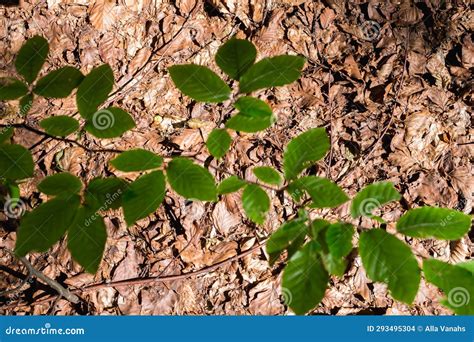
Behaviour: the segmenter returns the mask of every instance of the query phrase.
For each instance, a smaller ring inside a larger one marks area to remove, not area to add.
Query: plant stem
[[[28,271],[28,275],[25,282],[32,276],[34,276],[39,279],[43,281],[48,285],[59,293],[59,296],[63,297],[67,300],[71,302],[76,304],[80,301],[79,297],[69,291],[56,281],[50,278],[44,274],[40,271],[36,270],[32,264],[24,257],[20,257],[16,256],[13,252],[5,248],[6,251],[19,260],[25,265]]]
[[[18,128],[22,128],[39,135],[55,140],[70,143],[75,145],[83,149],[88,152],[95,153],[107,153],[118,154],[124,152],[124,150],[114,149],[92,149],[75,140],[61,137],[53,136],[41,130],[31,126],[25,123],[19,123],[17,124],[0,124],[0,128],[11,127]],[[285,190],[287,186],[277,189],[267,185],[248,180],[245,180],[246,182],[258,185],[262,187],[272,191],[281,192]],[[233,173],[226,170],[217,166],[209,165],[209,167],[217,171],[230,175],[234,175]],[[194,160],[204,164],[207,161],[198,158],[196,154],[191,154],[189,155],[183,155],[186,157],[194,159]],[[163,156],[166,158],[172,158],[169,156]],[[36,146],[37,144],[33,145]]]
[[[75,140],[51,135],[46,132],[40,130],[29,125],[25,123],[21,123],[17,124],[0,124],[0,127],[5,128],[7,127],[22,128],[34,133],[51,139],[65,142],[73,144],[83,149],[88,152],[95,153],[122,153],[122,150],[114,149],[91,149],[86,146]]]
[[[227,264],[241,259],[251,254],[264,246],[267,241],[267,238],[256,245],[234,256],[212,265],[203,268],[196,271],[189,272],[176,275],[164,276],[154,276],[142,278],[135,278],[120,280],[121,281],[105,282],[99,283],[86,286],[81,289],[77,289],[70,291],[67,290],[71,295],[98,290],[104,288],[140,285],[144,285],[152,283],[158,283],[181,280],[211,272]],[[37,305],[47,303],[54,300],[59,296],[50,296],[50,297],[30,303],[8,305],[3,308],[7,309],[32,305]]]

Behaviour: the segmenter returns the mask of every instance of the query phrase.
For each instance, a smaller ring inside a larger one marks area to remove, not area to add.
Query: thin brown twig
[[[283,191],[286,187],[279,188],[275,188],[267,185],[265,184],[259,183],[245,179],[246,182],[258,185],[269,190],[279,192]],[[220,172],[231,176],[236,175],[231,172],[223,168],[209,164],[208,166],[213,169]],[[203,163],[207,162],[206,161],[199,158],[195,155],[193,155],[187,156],[197,161]]]
[[[22,288],[26,285],[25,284],[29,282],[32,277],[32,275],[29,269],[27,267],[27,275],[21,279],[21,281],[19,285],[12,289],[3,291],[0,292],[0,297],[7,296],[11,296],[16,294],[20,292],[22,292]]]
[[[407,36],[405,44],[405,48],[404,61],[402,73],[400,82],[394,98],[394,103],[397,103],[401,89],[403,85],[407,67],[408,53],[408,47],[410,35],[410,29],[408,26],[407,31]],[[394,116],[392,112],[388,123],[382,133],[376,141],[369,147],[370,151],[366,154],[362,162],[363,164],[367,160],[374,151],[376,146],[384,137],[391,126]]]
[[[109,104],[116,100],[119,95],[123,97],[126,93],[126,91],[123,91],[125,87],[133,81],[138,74],[144,70],[148,63],[152,61],[153,56],[168,45],[173,42],[176,37],[182,33],[184,29],[186,24],[193,13],[197,7],[197,2],[191,11],[185,19],[180,29],[167,41],[166,41],[160,46],[154,49],[150,55],[148,59],[135,73],[131,75],[130,79],[122,84],[108,96],[107,104]],[[101,150],[89,149],[82,145],[78,145],[88,151],[93,152],[104,152],[119,153],[112,150]],[[160,58],[152,67],[151,69],[152,71],[161,60]],[[51,139],[54,137],[49,135],[45,135],[46,139],[45,140]],[[62,141],[70,142],[77,145],[75,142],[65,139]],[[80,113],[76,112],[71,116],[74,117]],[[0,127],[6,127],[8,126],[1,125]],[[30,148],[31,149],[37,146],[35,145]],[[15,126],[13,125],[7,125],[10,126]],[[129,88],[127,91],[131,90]],[[137,81],[141,82],[142,80]],[[26,129],[26,127],[22,127]]]
[[[408,53],[408,49],[410,33],[410,29],[408,26],[407,31],[407,35],[405,43],[405,50],[403,67],[402,74],[400,78],[400,82],[398,86],[397,90],[394,95],[393,101],[393,105],[389,105],[388,111],[391,111],[389,121],[386,126],[377,140],[373,143],[361,154],[362,156],[356,161],[355,165],[347,170],[337,178],[336,182],[340,182],[354,171],[356,165],[364,163],[372,154],[375,150],[376,145],[380,143],[390,128],[393,122],[394,117],[393,112],[394,107],[398,102],[399,95],[404,82],[404,80],[407,68]],[[405,111],[407,106],[405,106]]]
[[[27,279],[32,276],[34,276],[44,282],[49,286],[58,292],[58,296],[64,298],[69,301],[73,303],[77,303],[80,301],[79,297],[69,291],[56,281],[50,278],[44,274],[40,271],[36,270],[32,264],[24,257],[20,257],[16,256],[13,252],[6,248],[2,248],[10,254],[15,257],[23,263],[27,269],[29,275],[25,278]]]
[[[327,178],[331,180],[331,166],[333,155],[333,127],[332,123],[333,119],[333,106],[331,92],[331,83],[332,73],[330,69],[329,71],[328,92],[329,109],[330,119],[330,145],[329,158],[326,170]]]
[[[73,144],[83,149],[88,152],[95,153],[111,153],[116,154],[124,152],[124,150],[116,149],[91,149],[75,140],[63,138],[52,136],[47,133],[32,127],[25,124],[21,124],[20,128],[24,128],[33,132],[37,134],[46,136],[55,140],[66,142]],[[248,180],[245,180],[246,182],[258,185],[268,190],[280,192],[284,190],[286,187],[277,189],[268,185]],[[235,175],[235,174],[220,167],[209,164],[208,167],[217,171],[230,175]],[[195,161],[200,162],[204,164],[206,161],[199,158],[194,154],[185,154],[181,156],[183,156],[194,159]],[[162,156],[165,158],[172,158],[169,156]]]
[[[198,3],[196,2],[193,7],[185,18],[183,23],[177,32],[167,41],[166,41],[160,46],[153,49],[150,55],[143,65],[134,72],[127,81],[126,81],[110,94],[107,103],[109,104],[114,101],[116,101],[118,96],[122,97],[134,88],[131,87],[127,89],[124,88],[137,78],[138,74],[142,72],[146,67],[158,53],[160,51],[167,46],[168,46],[165,52],[169,49],[171,43],[183,32],[186,27],[186,25],[198,7]],[[150,70],[154,70],[159,63],[163,59],[161,58],[152,65]],[[147,72],[142,78],[138,80],[136,84],[143,81],[144,77],[150,72]]]
[[[96,149],[90,148],[75,140],[61,137],[53,136],[43,131],[33,127],[25,123],[19,123],[17,124],[0,124],[0,127],[9,127],[22,128],[30,131],[38,135],[44,136],[54,140],[60,141],[73,144],[83,149],[88,152],[95,153],[110,153],[117,154],[125,151],[118,149]],[[276,188],[269,186],[265,184],[254,182],[249,180],[245,180],[246,182],[258,185],[269,190],[279,192],[283,191],[287,187],[280,188]],[[211,165],[209,163],[208,167],[220,172],[230,175],[234,175],[233,173],[217,166]],[[195,160],[204,164],[206,161],[199,158],[194,154],[187,154],[182,156],[191,158]],[[169,156],[163,156],[166,158],[172,158]]]
[[[234,256],[212,265],[203,268],[199,270],[180,274],[178,275],[174,275],[159,277],[132,278],[111,282],[106,282],[89,285],[82,288],[69,291],[72,294],[80,294],[97,290],[104,288],[128,286],[144,285],[156,283],[175,281],[181,280],[211,272],[227,264],[245,257],[251,254],[264,246],[267,241],[267,238],[253,247]],[[19,307],[38,305],[50,302],[58,298],[58,295],[54,295],[43,299],[29,303],[13,304],[5,306],[4,309],[9,309]]]
[[[18,123],[16,124],[0,124],[0,127],[4,128],[7,127],[21,128],[42,136],[55,140],[70,143],[75,145],[83,149],[88,152],[95,153],[120,153],[124,151],[116,149],[92,149],[86,146],[75,140],[51,135],[46,132],[40,130],[29,125],[25,123]]]
[[[196,230],[194,234],[192,235],[187,243],[172,259],[164,268],[158,275],[157,277],[161,277],[169,268],[178,258],[193,242],[199,231],[200,230]]]

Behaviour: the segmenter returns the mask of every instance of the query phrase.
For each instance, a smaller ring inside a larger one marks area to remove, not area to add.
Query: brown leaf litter
[[[52,46],[44,72],[65,65],[74,65],[85,73],[101,63],[111,64],[118,85],[107,103],[121,106],[132,114],[138,126],[119,140],[97,140],[89,136],[78,137],[85,146],[124,149],[139,146],[161,153],[199,151],[203,160],[208,156],[203,141],[228,110],[228,103],[213,106],[193,102],[173,86],[166,67],[179,63],[199,63],[219,72],[213,58],[220,44],[234,35],[251,40],[258,48],[259,58],[285,53],[306,55],[308,61],[300,80],[286,87],[260,91],[256,95],[268,102],[278,117],[278,124],[259,134],[235,134],[232,149],[221,162],[211,161],[212,165],[249,178],[253,165],[267,165],[282,169],[282,149],[291,138],[311,127],[325,126],[332,134],[332,154],[312,169],[313,173],[334,179],[352,196],[365,185],[378,180],[392,180],[403,196],[403,202],[382,208],[389,230],[404,210],[425,204],[452,207],[471,214],[474,194],[472,104],[472,69],[474,65],[473,14],[467,2],[457,1],[312,1],[218,1],[180,0],[172,2],[144,0],[47,1],[23,1],[20,8],[0,8],[0,76],[13,76],[12,59],[26,39],[36,34],[46,37]],[[104,258],[97,275],[88,275],[72,260],[63,240],[46,253],[30,255],[29,259],[39,270],[74,289],[92,284],[138,277],[166,276],[195,271],[236,255],[254,246],[297,211],[287,198],[273,198],[270,219],[260,228],[244,218],[238,194],[225,195],[220,203],[195,203],[168,192],[164,206],[128,230],[119,212],[110,212],[106,219],[108,238]],[[77,307],[63,300],[0,310],[5,314],[289,314],[280,290],[281,266],[269,267],[265,253],[256,249],[253,253],[205,274],[168,282],[112,288],[106,287],[82,294],[83,303]],[[344,278],[332,278],[323,303],[312,313],[345,315],[367,313],[429,315],[450,313],[439,304],[440,291],[423,281],[412,307],[392,301],[385,286],[368,280],[359,258],[354,254]],[[61,170],[69,171],[87,182],[94,177],[112,174],[129,177],[108,168],[109,155],[89,153],[68,144],[47,140],[45,144],[32,150],[37,163],[35,177],[20,185],[23,196],[30,208],[45,200],[34,188],[43,177]],[[456,242],[406,239],[419,259],[432,256],[452,263],[473,259],[473,234]],[[36,101],[26,120],[33,125],[53,113],[75,114],[74,96],[66,99]],[[13,249],[15,239],[14,227],[4,222],[0,231],[0,246]],[[332,210],[313,211],[312,215],[350,220],[348,205]],[[16,120],[17,101],[1,103],[2,120]],[[14,141],[32,147],[40,138],[25,131],[16,130]],[[36,284],[9,301],[30,301],[44,290]],[[2,264],[24,273],[21,265],[2,253]],[[19,279],[1,276],[1,288],[14,288]],[[211,169],[218,181],[228,176]],[[365,218],[362,223],[369,226],[375,223]]]

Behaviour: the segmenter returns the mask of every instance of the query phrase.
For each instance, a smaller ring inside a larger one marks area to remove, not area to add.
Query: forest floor
[[[333,145],[327,157],[311,170],[315,174],[331,178],[352,196],[367,184],[381,180],[391,180],[404,197],[401,202],[385,206],[380,214],[388,222],[386,230],[395,233],[394,223],[406,209],[423,205],[443,206],[471,213],[474,193],[474,153],[472,120],[474,51],[473,34],[474,14],[467,1],[376,1],[226,0],[218,1],[182,0],[171,1],[149,0],[61,0],[29,1],[18,7],[0,7],[0,76],[14,76],[13,58],[27,38],[39,34],[50,42],[50,54],[43,72],[65,65],[77,66],[84,74],[103,62],[112,65],[117,85],[106,104],[116,104],[132,114],[138,126],[119,140],[96,140],[90,136],[80,136],[81,142],[91,148],[127,149],[139,146],[162,154],[199,152],[203,160],[209,156],[204,141],[229,104],[211,105],[196,103],[175,88],[166,69],[181,63],[199,63],[219,72],[213,58],[219,46],[233,35],[251,40],[258,48],[258,59],[279,54],[299,54],[308,58],[301,79],[291,85],[260,92],[256,95],[269,102],[279,119],[275,125],[259,134],[236,134],[230,151],[220,163],[213,159],[210,164],[254,181],[251,166],[266,165],[281,169],[283,148],[291,138],[312,127],[326,127]],[[227,195],[218,203],[189,202],[170,191],[159,211],[128,229],[119,211],[106,215],[108,237],[104,258],[96,275],[86,274],[71,258],[63,240],[46,253],[34,253],[28,258],[36,268],[72,289],[83,289],[92,284],[104,284],[131,278],[182,275],[170,280],[113,287],[101,285],[78,293],[83,301],[74,305],[63,299],[38,303],[46,288],[37,283],[27,284],[21,292],[1,300],[0,312],[7,314],[108,314],[112,315],[175,314],[290,314],[280,290],[282,264],[270,267],[264,250],[257,245],[297,210],[286,198],[273,196],[270,217],[263,226],[253,225],[243,214],[239,193]],[[438,303],[443,294],[423,281],[412,307],[392,300],[385,285],[369,280],[355,252],[345,277],[331,279],[325,298],[313,314],[399,314],[418,315],[451,314]],[[29,209],[47,198],[35,190],[41,178],[61,170],[71,172],[86,182],[99,175],[131,176],[108,169],[109,154],[89,153],[74,145],[49,139],[32,150],[36,163],[35,177],[21,185],[22,196]],[[404,238],[419,259],[432,256],[453,263],[474,258],[474,233],[468,236],[455,242]],[[76,110],[74,96],[65,99],[36,101],[26,119],[32,126],[51,114],[74,114]],[[373,220],[352,221],[347,204],[333,210],[314,210],[312,215],[330,219],[339,218],[369,227],[377,225]],[[13,249],[16,238],[15,228],[2,218],[0,246]],[[0,104],[1,120],[17,121],[18,102],[11,101]],[[16,130],[13,141],[31,147],[42,138],[27,131]],[[1,265],[25,274],[24,266],[2,250]],[[20,280],[2,271],[0,289],[15,288]],[[218,181],[228,176],[211,168]]]

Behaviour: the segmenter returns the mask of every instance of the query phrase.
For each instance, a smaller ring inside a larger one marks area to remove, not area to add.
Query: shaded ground
[[[304,55],[308,59],[302,79],[291,85],[257,94],[271,104],[279,119],[276,125],[262,133],[235,135],[232,149],[220,164],[212,159],[211,164],[252,180],[251,165],[271,165],[281,169],[282,149],[292,137],[311,127],[325,126],[333,139],[329,156],[310,171],[333,179],[351,195],[370,182],[390,179],[404,196],[401,203],[383,207],[382,215],[392,233],[397,219],[405,209],[425,204],[452,207],[471,214],[474,188],[473,168],[472,83],[474,48],[472,37],[474,14],[465,1],[353,1],[224,1],[206,2],[190,0],[174,1],[75,1],[50,0],[37,4],[23,3],[22,8],[0,8],[0,76],[14,75],[13,57],[27,38],[39,33],[48,39],[51,50],[45,71],[69,64],[87,72],[103,62],[112,65],[118,86],[107,102],[126,108],[134,117],[138,127],[120,139],[98,141],[89,136],[78,137],[86,146],[127,149],[135,145],[165,154],[200,151],[202,160],[209,156],[203,141],[228,110],[228,103],[211,106],[193,102],[174,87],[165,68],[176,63],[199,63],[219,71],[212,58],[220,44],[235,34],[251,40],[258,48],[259,58],[286,53]],[[139,277],[177,275],[215,264],[256,245],[296,212],[287,199],[273,196],[271,215],[264,226],[258,227],[244,219],[239,194],[226,195],[219,204],[188,202],[169,191],[165,203],[155,214],[128,229],[119,212],[105,218],[109,235],[103,262],[96,276],[87,275],[72,261],[64,243],[56,244],[49,253],[29,256],[35,267],[73,289],[96,283]],[[97,289],[81,295],[85,302],[74,306],[63,300],[38,305],[14,306],[19,300],[26,301],[43,292],[37,284],[25,285],[25,292],[4,299],[4,314],[283,314],[288,312],[280,291],[281,264],[271,269],[261,248],[251,254],[203,274],[164,283]],[[372,283],[366,276],[356,252],[344,279],[333,278],[325,299],[313,313],[338,314],[431,314],[450,313],[438,304],[439,290],[423,282],[413,307],[392,301],[384,285]],[[64,169],[87,181],[100,175],[135,176],[107,169],[110,155],[84,152],[81,148],[48,139],[45,144],[32,149],[37,160],[36,177],[20,186],[25,201],[31,208],[46,199],[34,187],[45,176]],[[450,242],[406,238],[419,258],[431,256],[453,263],[473,258],[474,235],[458,241]],[[36,101],[27,119],[33,125],[51,113],[75,114],[74,96],[64,100]],[[9,221],[0,229],[0,245],[12,249],[15,241],[14,222]],[[315,210],[312,215],[351,221],[347,204],[335,210]],[[15,122],[19,103],[12,101],[2,104],[2,122]],[[13,140],[28,147],[36,144],[40,137],[18,129]],[[7,254],[2,254],[2,264],[24,273],[23,268]],[[19,280],[2,272],[1,288],[13,288]],[[218,180],[227,175],[211,169]],[[374,226],[374,222],[362,220],[365,226]]]

